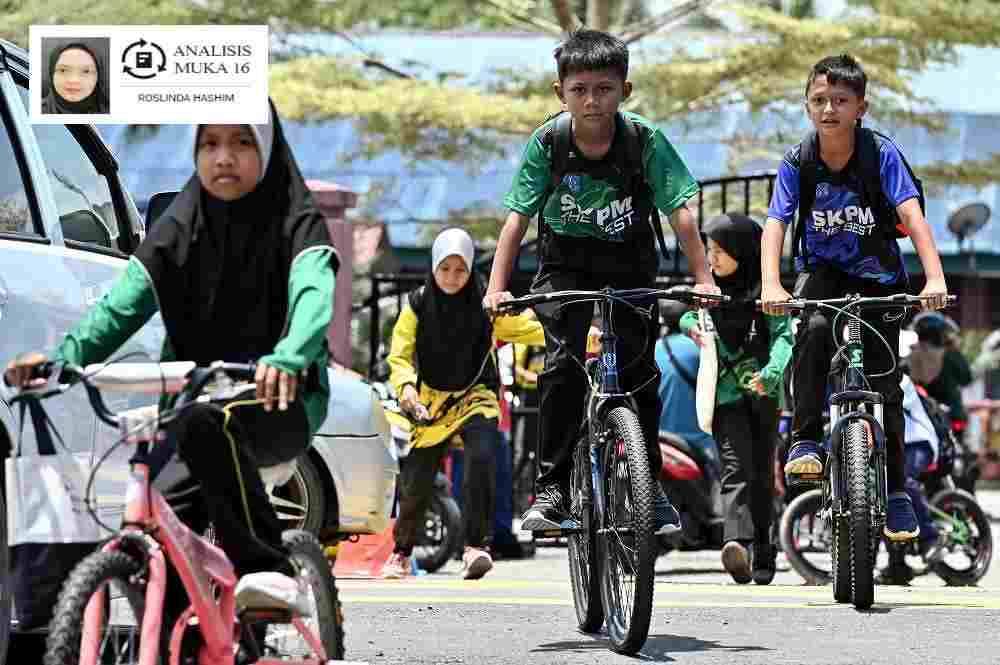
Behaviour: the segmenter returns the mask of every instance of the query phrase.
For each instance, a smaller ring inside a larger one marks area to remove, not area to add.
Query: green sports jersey
[[[623,190],[625,182],[620,169],[623,132],[617,132],[609,153],[600,160],[574,158],[575,144],[570,145],[570,164],[584,164],[566,173],[555,190],[551,192],[552,137],[556,120],[550,119],[535,131],[528,142],[512,185],[504,200],[504,206],[531,218],[544,205],[542,220],[557,235],[619,243],[640,242],[646,244],[655,238],[649,224],[650,204],[654,203],[659,210],[668,215],[697,193],[699,188],[684,162],[662,132],[649,121],[637,114],[622,112],[625,118],[639,125],[645,138],[642,153],[645,178],[652,191],[652,202],[639,201]]]

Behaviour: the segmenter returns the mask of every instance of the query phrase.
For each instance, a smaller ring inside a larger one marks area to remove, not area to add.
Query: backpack
[[[616,123],[616,131],[622,132],[624,150],[620,157],[621,163],[616,166],[625,179],[625,194],[632,195],[651,193],[642,162],[643,145],[647,129],[618,112],[615,117]],[[545,202],[554,192],[566,174],[572,172],[571,165],[570,147],[572,143],[572,124],[570,112],[557,113],[552,135],[551,168],[551,180],[539,211],[540,230],[546,226],[541,223]],[[665,241],[659,212],[654,202],[651,206],[651,220],[661,252],[665,260],[669,261],[669,254]]]
[[[858,160],[864,201],[873,207],[879,223],[892,222],[892,228],[885,231],[894,239],[907,237],[908,233],[897,212],[882,193],[880,170],[879,146],[876,136],[883,141],[892,141],[889,137],[875,130],[859,127],[856,131],[855,148],[858,152]],[[811,131],[801,143],[799,163],[799,189],[800,195],[798,219],[795,229],[792,247],[793,260],[801,247],[804,255],[804,228],[813,206],[817,181],[819,157],[819,146],[817,132]],[[917,177],[903,154],[899,151],[902,162],[916,188],[921,211],[925,214],[925,195],[922,181]]]

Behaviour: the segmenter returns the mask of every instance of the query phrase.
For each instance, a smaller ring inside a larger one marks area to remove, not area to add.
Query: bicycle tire
[[[967,569],[959,570],[948,563],[946,559],[932,564],[932,570],[949,586],[973,586],[988,572],[992,560],[993,544],[990,520],[976,500],[969,492],[959,489],[947,489],[936,493],[930,502],[932,506],[946,513],[953,513],[957,507],[972,523],[978,532],[975,536],[975,557],[970,557],[972,563]],[[939,529],[944,527],[940,524]]]
[[[345,652],[344,635],[344,618],[334,575],[318,540],[311,533],[301,530],[291,530],[283,532],[282,539],[289,552],[289,557],[298,575],[305,575],[316,603],[316,629],[326,654],[327,660],[343,660]]]
[[[873,498],[869,481],[869,461],[870,445],[868,429],[863,421],[857,420],[848,423],[845,435],[846,466],[848,471],[848,490],[851,555],[851,586],[852,602],[857,609],[869,609],[874,601],[874,580],[875,550],[873,546],[872,529]]]
[[[424,528],[419,535],[413,553],[420,568],[429,573],[434,573],[443,567],[456,553],[460,553],[462,548],[462,517],[457,502],[443,490],[434,489],[430,504],[424,516]],[[439,528],[441,534],[432,536],[426,526],[429,521],[433,521],[436,527],[435,534]]]
[[[819,488],[802,493],[792,501],[782,513],[779,530],[779,537],[782,549],[789,563],[796,572],[810,585],[825,585],[831,583],[832,577],[832,570],[826,570],[816,565],[804,556],[799,546],[800,540],[797,536],[799,523],[804,519],[816,516],[823,508],[823,492]]]
[[[123,589],[137,626],[141,625],[145,604],[145,586],[132,580],[142,570],[142,563],[133,556],[121,551],[98,551],[88,556],[75,567],[61,590],[48,630],[43,665],[79,665],[85,610],[92,596],[105,585],[115,582]],[[121,659],[125,654],[115,655],[114,665],[134,665],[138,663],[139,631],[133,628],[130,635],[136,645],[128,651],[134,658]],[[157,661],[162,664],[167,662],[166,653],[161,649]],[[166,644],[161,630],[161,645]],[[99,662],[108,662],[105,658],[99,656]]]
[[[601,597],[599,562],[597,556],[593,509],[593,498],[589,443],[586,438],[579,441],[573,456],[573,466],[570,479],[570,514],[580,525],[582,533],[569,535],[567,550],[570,576],[578,627],[583,633],[597,633],[604,622],[604,610]]]
[[[602,602],[605,609],[605,623],[613,651],[632,656],[641,649],[647,639],[651,619],[655,561],[658,551],[658,544],[654,535],[653,502],[655,490],[650,472],[644,438],[636,414],[629,408],[621,406],[610,410],[603,422],[603,430],[610,435],[602,450],[605,505],[598,537]],[[626,562],[634,576],[633,592],[630,598],[620,598],[621,584],[617,579],[625,573]],[[616,527],[626,519],[630,528],[624,535]],[[631,516],[617,514],[629,507],[634,511]],[[622,489],[629,494],[628,500],[620,495]],[[624,560],[629,549],[633,554]]]

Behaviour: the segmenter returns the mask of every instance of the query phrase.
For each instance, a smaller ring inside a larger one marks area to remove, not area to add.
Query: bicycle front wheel
[[[653,503],[656,489],[651,476],[644,438],[636,414],[626,407],[616,407],[609,412],[602,425],[607,437],[601,453],[604,507],[597,533],[602,602],[605,609],[605,619],[612,650],[631,656],[639,651],[647,639],[651,618],[654,583],[654,567],[658,544],[654,535]]]
[[[578,443],[573,458],[573,466],[570,479],[570,512],[572,517],[580,526],[580,532],[568,535],[568,549],[569,568],[578,626],[581,631],[588,633],[597,633],[604,621],[604,612],[600,592],[600,579],[594,532],[594,514],[589,442],[585,439]]]
[[[141,562],[134,557],[121,551],[99,551],[85,558],[73,571],[63,587],[49,626],[44,665],[79,665],[81,657],[85,613],[90,601],[101,603],[98,608],[103,621],[96,639],[97,662],[103,665],[138,665],[140,652],[140,631],[136,628],[141,625],[144,614],[145,585],[136,580],[142,568]],[[166,663],[165,653],[161,649],[157,662]]]
[[[851,555],[852,602],[857,609],[869,609],[874,600],[874,573],[876,541],[872,537],[873,511],[875,503],[873,485],[869,482],[870,434],[864,421],[856,420],[848,424],[845,435],[846,466],[848,473],[848,490]]]

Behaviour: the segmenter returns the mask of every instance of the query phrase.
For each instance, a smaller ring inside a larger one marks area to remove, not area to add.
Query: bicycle
[[[823,511],[830,524],[830,542],[833,594],[837,602],[852,602],[857,609],[869,609],[874,601],[874,579],[875,557],[885,522],[887,509],[886,446],[883,419],[883,395],[867,390],[861,325],[867,325],[858,314],[865,309],[889,309],[919,307],[924,302],[920,297],[902,294],[880,297],[863,297],[855,295],[832,299],[792,299],[781,304],[785,310],[807,312],[819,309],[830,309],[848,318],[846,341],[837,340],[838,347],[831,368],[834,392],[830,397],[830,428],[828,460],[821,475],[798,477],[798,484],[821,484]],[[953,296],[948,296],[949,305],[957,299]],[[889,351],[895,358],[896,348]]]
[[[651,619],[654,584],[654,564],[660,547],[654,535],[653,499],[656,489],[650,472],[646,446],[633,393],[620,390],[612,304],[623,304],[643,318],[650,317],[632,302],[656,299],[673,299],[691,303],[699,301],[724,302],[728,297],[648,288],[617,290],[606,288],[600,291],[570,290],[524,296],[498,304],[497,312],[514,312],[545,303],[599,302],[603,324],[600,355],[581,366],[588,381],[580,443],[576,447],[570,479],[570,520],[559,529],[536,532],[536,537],[567,537],[570,574],[578,625],[581,631],[594,634],[606,623],[612,651],[632,655],[641,649],[647,638]]]
[[[226,554],[211,541],[182,524],[162,494],[150,483],[149,448],[166,440],[164,426],[194,402],[225,402],[254,387],[255,365],[216,362],[205,368],[186,361],[166,363],[121,363],[80,367],[45,363],[36,373],[49,381],[46,387],[23,391],[14,399],[42,399],[63,393],[77,383],[82,383],[98,419],[121,430],[122,438],[96,463],[89,482],[91,486],[97,469],[118,445],[135,445],[128,482],[122,526],[101,548],[78,564],[64,585],[50,623],[45,665],[133,664],[138,665],[232,665],[234,660],[269,665],[317,665],[331,658],[343,658],[342,622],[333,575],[316,538],[306,531],[288,531],[282,536],[297,575],[296,589],[288,589],[287,578],[271,573],[255,573],[238,578]],[[153,406],[112,413],[103,401],[100,390],[178,393],[174,408],[163,412]],[[176,571],[191,602],[171,626],[164,625],[163,616],[168,567]],[[187,636],[200,637],[195,658],[181,659]],[[303,586],[309,593],[308,607],[295,606],[294,597]],[[259,643],[253,628],[264,626],[265,645]],[[282,658],[264,656],[264,648],[279,651]],[[93,517],[99,519],[90,504],[91,487],[85,494]],[[130,618],[136,625],[116,623]],[[291,624],[301,641],[287,628]]]

